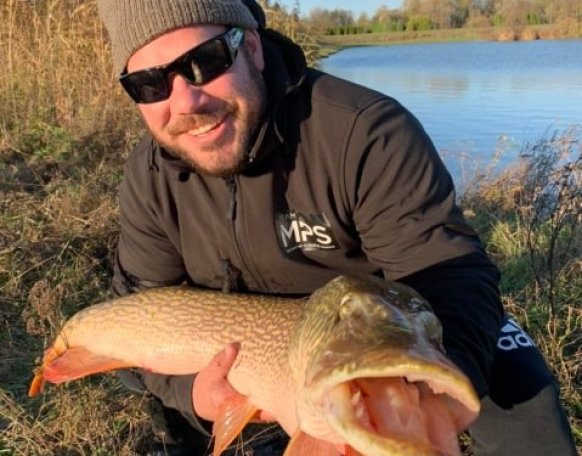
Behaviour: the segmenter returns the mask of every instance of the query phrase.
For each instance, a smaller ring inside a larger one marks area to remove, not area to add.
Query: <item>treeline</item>
[[[578,35],[582,21],[582,0],[404,0],[403,7],[395,10],[382,6],[372,15],[362,14],[357,17],[351,11],[340,9],[330,10],[319,8],[309,11],[302,19],[306,25],[322,34],[353,34],[385,32],[419,31],[440,29],[471,28],[497,26],[515,28],[531,26],[541,26],[547,24],[559,25],[572,35]]]

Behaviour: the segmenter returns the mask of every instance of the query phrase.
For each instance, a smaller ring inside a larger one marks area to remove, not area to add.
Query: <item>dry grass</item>
[[[48,394],[32,401],[26,394],[35,361],[65,319],[81,308],[107,296],[111,272],[111,257],[117,234],[117,189],[125,153],[141,131],[136,113],[116,83],[103,30],[91,1],[69,0],[5,0],[0,3],[0,141],[0,330],[0,456],[85,455],[131,455],[133,444],[149,431],[139,398],[129,395],[112,375],[99,376],[50,389]],[[548,311],[545,280],[550,276],[541,274],[539,284],[533,277],[505,296],[508,303],[533,334],[556,370],[578,439],[582,446],[582,421],[580,330],[580,263],[573,259],[565,264],[561,255],[554,268],[554,313]],[[505,232],[510,243],[523,240],[516,224],[515,195],[521,192],[519,180],[507,182],[511,192],[499,190],[499,185],[481,185],[469,206],[478,214],[476,222],[488,239],[495,221],[507,223],[505,230],[499,229],[499,240]],[[490,244],[497,259],[509,271],[512,248],[501,249],[502,241]],[[297,31],[295,24],[278,15],[279,27]]]
[[[111,128],[124,128],[128,124],[124,119],[133,115],[129,104],[122,95],[114,76],[101,23],[96,18],[94,3],[80,0],[4,0],[0,6],[2,25],[0,29],[0,62],[4,72],[0,80],[0,128],[3,140],[2,148],[10,147],[17,150],[20,138],[28,136],[31,131],[43,130],[47,126],[58,126],[81,136]]]
[[[94,3],[69,0],[28,1],[8,0],[0,3],[0,61],[3,71],[0,81],[0,222],[0,368],[0,455],[127,455],[132,442],[146,431],[138,400],[129,396],[110,375],[54,391],[38,400],[27,400],[26,392],[35,361],[66,316],[106,295],[111,273],[110,257],[117,234],[117,212],[116,193],[125,151],[139,132],[138,117],[116,83],[102,26],[97,19]]]

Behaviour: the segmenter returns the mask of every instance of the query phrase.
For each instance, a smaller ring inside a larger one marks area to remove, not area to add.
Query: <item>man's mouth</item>
[[[193,136],[199,137],[204,136],[208,134],[219,127],[223,122],[226,116],[221,117],[212,122],[208,122],[203,125],[201,125],[196,128],[185,131],[184,133]]]
[[[175,129],[177,130],[179,134],[186,134],[195,137],[202,137],[209,134],[213,131],[217,129],[222,125],[229,114],[227,110],[205,115],[199,115],[196,119],[192,118],[183,120],[181,125],[176,125]]]

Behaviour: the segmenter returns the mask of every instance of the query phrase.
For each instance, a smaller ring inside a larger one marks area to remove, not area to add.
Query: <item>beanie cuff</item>
[[[259,25],[248,8],[239,0],[98,0],[99,14],[107,29],[110,37],[114,64],[117,70],[121,73],[131,55],[140,48],[166,32],[183,27],[206,24],[239,26],[248,29],[256,29]]]

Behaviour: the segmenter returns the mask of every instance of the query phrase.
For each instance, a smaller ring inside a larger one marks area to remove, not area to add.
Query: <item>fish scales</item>
[[[89,307],[71,319],[67,333],[69,338],[74,335],[76,343],[92,343],[93,347],[101,341],[92,340],[95,332],[106,331],[114,321],[120,323],[114,332],[108,331],[110,337],[102,342],[109,354],[126,353],[133,344],[144,344],[150,347],[152,356],[174,354],[191,351],[193,341],[197,341],[196,345],[203,358],[200,362],[207,363],[211,356],[230,342],[245,342],[245,350],[250,351],[257,362],[263,361],[262,357],[286,354],[285,340],[294,324],[293,315],[300,311],[297,300],[254,298],[250,295],[230,295],[222,297],[216,293],[195,291],[184,289],[155,289],[142,293],[134,294],[98,307]],[[192,365],[183,365],[186,370],[191,373]],[[117,345],[110,342],[118,339],[124,343]],[[91,326],[91,333],[85,330]]]
[[[70,319],[64,332],[61,336],[65,346],[67,339],[74,340],[76,346],[90,346],[96,352],[118,359],[127,359],[131,364],[156,372],[180,375],[198,371],[208,364],[213,355],[230,343],[239,343],[241,347],[237,360],[228,377],[234,388],[242,394],[247,395],[258,408],[265,408],[278,395],[288,396],[288,352],[287,341],[301,311],[302,300],[247,294],[226,294],[182,288],[160,288],[126,296],[101,305],[88,307]],[[297,425],[292,421],[284,426],[292,427]],[[95,334],[106,334],[109,336],[97,338]],[[117,330],[110,330],[113,324]]]

